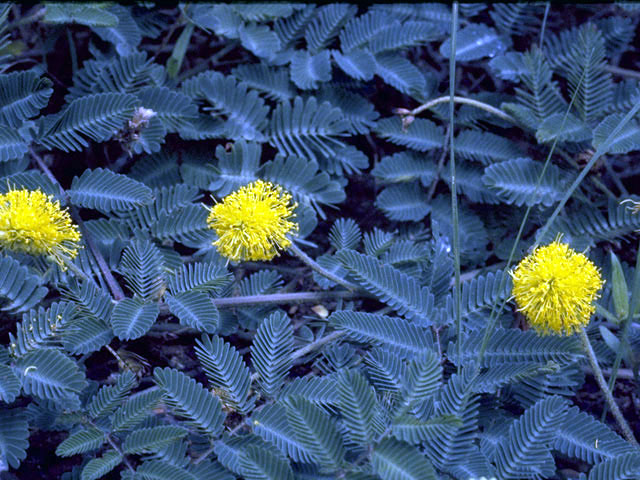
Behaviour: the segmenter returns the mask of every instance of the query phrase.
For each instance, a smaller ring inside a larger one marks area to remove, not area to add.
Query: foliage
[[[528,305],[512,303],[512,269],[532,248],[560,240],[585,257],[605,282],[596,305],[586,301],[586,330],[599,361],[611,373],[623,367],[624,387],[613,390],[626,417],[633,422],[640,341],[635,244],[624,243],[640,228],[637,206],[640,88],[633,62],[639,18],[632,4],[562,6],[555,4],[391,4],[185,3],[177,5],[48,2],[32,5],[0,4],[0,191],[39,190],[66,210],[81,236],[78,253],[60,266],[47,255],[29,256],[38,235],[27,239],[9,215],[0,232],[0,473],[35,479],[43,462],[64,479],[279,480],[314,479],[381,480],[558,479],[621,480],[640,477],[637,449],[618,433],[593,396],[592,372],[577,337],[541,336],[522,322]],[[278,216],[256,206],[248,184],[266,184],[285,204]],[[241,210],[223,212],[243,192]],[[269,230],[275,217],[286,220],[286,226]],[[22,214],[22,222],[52,217]],[[15,237],[31,246],[17,250]],[[448,115],[453,92],[453,126]]]

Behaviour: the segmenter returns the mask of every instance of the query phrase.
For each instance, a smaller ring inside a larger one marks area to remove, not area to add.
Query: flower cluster
[[[222,202],[212,206],[206,223],[218,234],[218,240],[214,242],[220,254],[234,261],[251,260],[271,260],[281,251],[285,249],[292,243],[286,234],[297,232],[298,224],[290,220],[294,215],[293,211],[297,205],[291,203],[292,196],[278,186],[260,179],[241,188],[225,197]]]
[[[12,189],[5,193],[0,195],[0,246],[5,249],[35,255],[44,255],[50,257],[64,268],[64,260],[73,258],[77,255],[80,239],[80,234],[77,226],[72,223],[69,213],[61,208],[58,201],[52,201],[53,197],[38,190],[32,191],[24,189],[16,190]]]
[[[518,307],[518,311],[522,312],[534,328],[541,333],[571,334],[586,326],[595,310],[594,302],[603,283],[599,270],[584,254],[575,252],[567,245],[556,240],[551,244],[537,248],[529,255],[523,259],[511,274],[513,281],[513,295]]]

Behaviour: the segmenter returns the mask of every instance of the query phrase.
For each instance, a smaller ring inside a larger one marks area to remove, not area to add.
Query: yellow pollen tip
[[[53,201],[53,196],[47,195],[39,190],[32,191],[25,189],[16,190],[12,189],[0,196],[0,245],[3,249],[35,255],[41,255],[50,257],[64,269],[64,259],[73,259],[77,254],[81,237],[77,226],[72,223],[69,213],[60,207],[59,201]]]
[[[599,297],[599,291],[604,283],[598,269],[584,254],[575,252],[567,245],[557,240],[548,245],[536,248],[533,252],[522,260],[511,274],[513,281],[512,294],[519,310],[538,332],[543,334],[554,333],[560,335],[569,335],[585,327],[595,311],[594,301]]]
[[[286,234],[298,232],[298,224],[290,220],[295,216],[293,212],[297,205],[291,202],[292,198],[288,192],[283,191],[282,187],[262,180],[257,180],[235,191],[213,206],[207,219],[208,226],[216,232],[218,240],[213,243],[217,248],[220,254],[234,261],[268,261],[290,246],[291,241]]]

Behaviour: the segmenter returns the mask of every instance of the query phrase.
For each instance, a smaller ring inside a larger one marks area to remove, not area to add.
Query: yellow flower
[[[79,246],[80,234],[76,225],[72,223],[68,211],[62,210],[58,201],[52,202],[52,195],[47,195],[39,190],[32,191],[24,189],[16,190],[11,189],[6,193],[0,195],[0,247],[10,250],[35,255],[45,255],[50,257],[64,268],[64,258],[72,259],[76,256]]]
[[[520,262],[514,271],[510,272],[513,279],[513,289],[512,294],[518,306],[518,310],[524,314],[532,326],[540,333],[571,334],[586,326],[595,310],[594,300],[599,297],[598,292],[603,284],[599,270],[583,253],[577,253],[567,245],[556,240],[552,244],[537,248]]]
[[[261,180],[257,180],[226,196],[223,201],[213,206],[207,219],[208,226],[214,230],[219,238],[214,243],[220,254],[234,261],[251,260],[271,260],[282,250],[286,249],[292,242],[286,235],[290,232],[295,233],[298,229],[297,223],[291,221],[296,204],[291,203],[291,195],[283,191],[282,187]]]

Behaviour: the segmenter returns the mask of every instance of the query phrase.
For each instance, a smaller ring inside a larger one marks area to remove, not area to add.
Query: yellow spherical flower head
[[[567,245],[556,240],[551,244],[537,248],[529,255],[523,259],[511,274],[513,281],[513,289],[512,294],[518,306],[518,311],[522,312],[537,331],[544,334],[551,333],[570,335],[586,326],[595,310],[594,302],[603,283],[599,270],[584,254],[575,252]]]
[[[279,186],[261,180],[257,180],[241,188],[225,197],[222,202],[213,206],[207,219],[207,223],[217,234],[219,238],[214,243],[220,254],[234,261],[251,260],[271,260],[281,251],[285,249],[292,243],[286,234],[298,232],[298,224],[289,220],[294,217],[293,209],[298,205],[291,203],[292,196]]]
[[[61,209],[58,201],[52,201],[53,197],[38,190],[32,191],[24,189],[16,190],[12,189],[5,193],[0,195],[0,247],[10,250],[35,255],[44,255],[50,257],[64,269],[64,258],[71,259],[75,257],[79,248],[80,234],[76,225],[72,223],[68,211]]]

